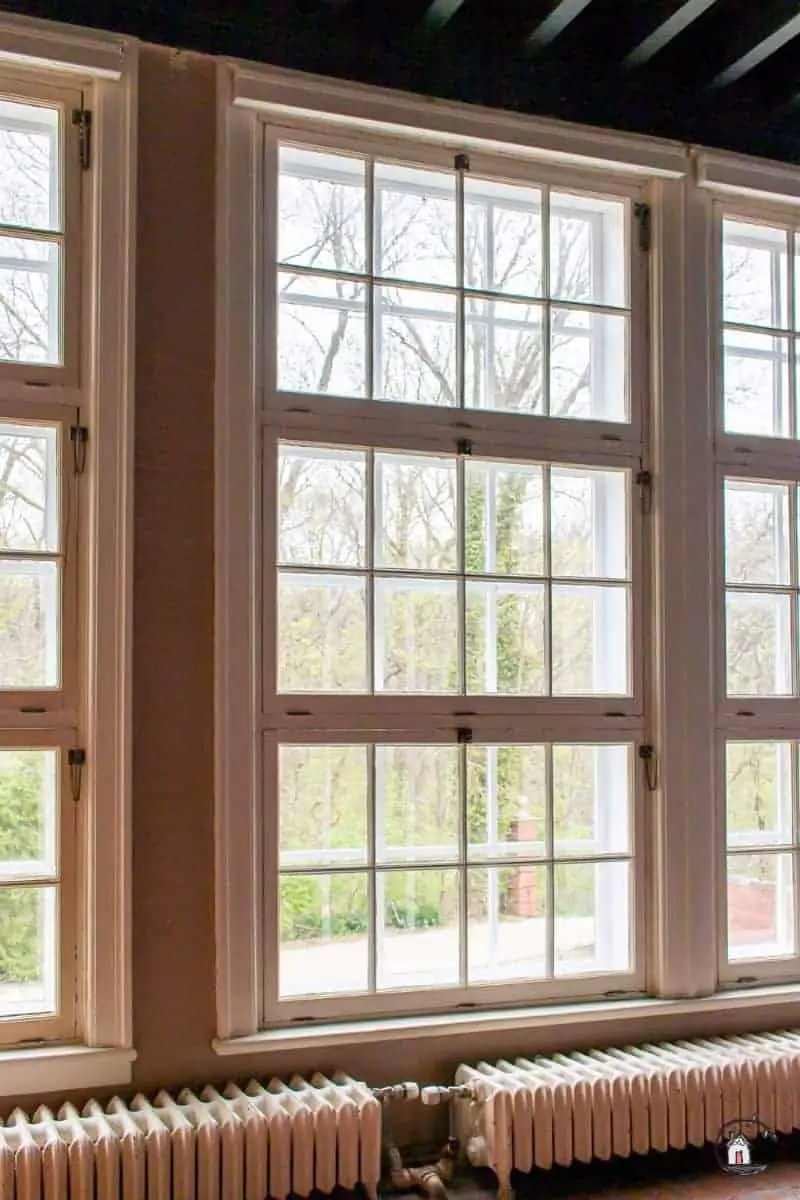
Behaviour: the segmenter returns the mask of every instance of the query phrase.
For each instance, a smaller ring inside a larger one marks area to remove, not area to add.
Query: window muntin
[[[722,374],[723,428],[729,433],[775,438],[797,438],[800,434],[800,420],[797,409],[797,333],[800,328],[800,312],[797,295],[797,271],[800,251],[797,234],[790,229],[743,218],[725,217],[722,223]]]
[[[630,472],[621,468],[495,461],[439,454],[349,449],[282,443],[278,452],[278,691],[284,693],[373,693],[568,696],[631,695],[630,613],[631,609]]]
[[[630,421],[629,337],[630,307],[627,261],[628,202],[551,189],[499,183],[456,172],[443,172],[283,145],[279,149],[280,168],[277,229],[278,277],[278,388],[287,391],[445,407],[617,422]]]
[[[279,811],[279,999],[292,1001],[347,994],[470,988],[488,984],[629,973],[633,963],[633,884],[632,747],[628,743],[485,744],[406,742],[285,742],[278,746]]]

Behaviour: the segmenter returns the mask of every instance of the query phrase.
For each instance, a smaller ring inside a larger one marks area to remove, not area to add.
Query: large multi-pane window
[[[722,527],[725,637],[718,683],[722,730],[720,780],[725,795],[726,901],[726,977],[792,977],[800,954],[798,888],[798,762],[795,736],[800,692],[800,531],[798,524],[799,475],[784,446],[799,433],[797,406],[797,235],[792,225],[737,214],[722,216],[720,238],[722,334],[720,392],[722,419],[718,450]]]
[[[58,95],[43,88],[32,93],[4,87],[0,99],[0,1043],[75,1035],[75,807],[68,753],[79,745],[78,716],[76,550],[79,524],[77,451],[80,421],[75,389],[78,352],[75,323],[76,231],[79,225],[76,146],[68,136],[72,108],[80,105],[80,95]]]
[[[436,154],[413,162],[407,146],[393,155],[279,138],[267,132],[266,240],[273,256],[261,304],[273,336],[264,347],[263,590],[264,1020],[434,1008],[483,999],[636,991],[643,981],[642,742],[642,397],[634,364],[642,330],[640,253],[631,235],[637,189],[604,192],[582,178],[512,179],[504,167]]]

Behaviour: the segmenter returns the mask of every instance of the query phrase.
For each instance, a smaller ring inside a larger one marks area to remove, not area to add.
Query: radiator
[[[199,1096],[185,1089],[176,1098],[163,1091],[150,1100],[140,1095],[128,1104],[117,1098],[104,1105],[91,1100],[81,1111],[67,1103],[55,1114],[41,1107],[31,1117],[17,1109],[0,1128],[0,1200],[163,1200],[284,1200],[290,1194],[307,1198],[314,1189],[329,1194],[338,1186],[349,1190],[361,1183],[372,1200],[376,1200],[381,1166],[381,1105],[367,1086],[341,1073],[330,1079],[320,1075],[262,1084],[253,1081],[243,1090],[231,1083],[221,1091],[207,1086]]]
[[[491,1168],[497,1176],[501,1197],[509,1197],[511,1172],[608,1159],[716,1142],[724,1123],[757,1115],[771,1130],[787,1133],[800,1128],[800,1030],[754,1035],[720,1037],[577,1052],[458,1067],[456,1082],[470,1097],[455,1100],[454,1127],[471,1165]]]

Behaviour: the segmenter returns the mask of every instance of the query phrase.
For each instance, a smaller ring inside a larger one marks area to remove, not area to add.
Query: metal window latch
[[[78,129],[80,166],[82,170],[87,171],[91,168],[91,146],[92,112],[82,107],[72,111],[72,125]]]
[[[83,425],[76,424],[70,427],[70,438],[73,448],[73,457],[74,471],[76,475],[81,475],[85,472],[89,433],[88,428]]]
[[[656,792],[658,785],[658,763],[656,753],[654,747],[649,744],[640,746],[638,753],[640,759],[644,764],[647,787],[649,792]]]
[[[652,237],[652,222],[651,205],[641,202],[634,205],[634,214],[638,223],[639,235],[639,246],[642,251],[646,252],[650,250]]]
[[[70,772],[70,784],[73,801],[77,804],[80,800],[82,788],[83,770],[86,763],[86,751],[82,748],[72,748],[68,751],[67,760]]]

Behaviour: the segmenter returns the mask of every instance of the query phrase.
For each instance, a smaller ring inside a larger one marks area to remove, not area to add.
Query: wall
[[[213,886],[213,479],[215,100],[214,64],[210,58],[145,47],[141,55],[138,211],[134,687],[134,1034],[138,1054],[131,1093],[160,1088],[342,1066],[376,1084],[399,1079],[448,1080],[459,1060],[587,1044],[567,1031],[542,1029],[536,1034],[438,1038],[416,1043],[395,1039],[385,1045],[221,1060],[210,1049],[215,1030]],[[643,1022],[605,1029],[607,1042],[775,1026],[800,1020],[800,1004],[794,1015],[783,1008],[778,1019],[758,1012],[699,1017],[649,1027]],[[65,1096],[3,1099],[0,1112],[9,1113],[17,1102],[30,1109],[43,1099],[57,1106]]]

